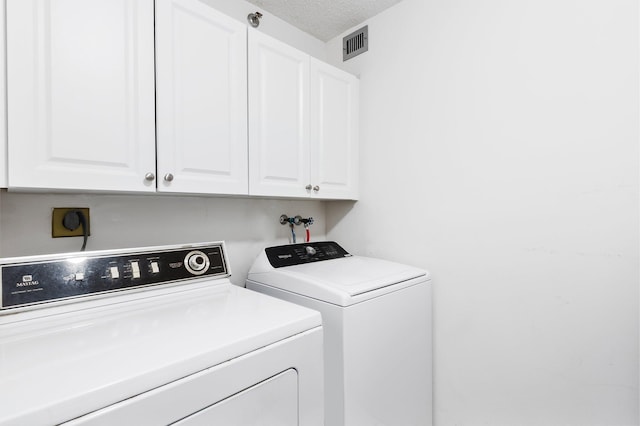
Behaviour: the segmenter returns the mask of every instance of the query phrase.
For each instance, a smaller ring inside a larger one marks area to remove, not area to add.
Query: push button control
[[[139,263],[136,261],[131,261],[132,278],[140,278],[140,272]]]
[[[120,276],[119,271],[117,266],[111,266],[109,272],[110,270],[110,275],[112,279],[118,279]]]

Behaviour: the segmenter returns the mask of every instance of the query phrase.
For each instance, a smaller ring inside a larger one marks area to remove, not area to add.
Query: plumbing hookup
[[[310,226],[314,223],[314,219],[312,217],[304,218],[299,215],[293,217],[289,217],[285,214],[282,214],[279,219],[281,225],[289,225],[291,232],[291,237],[292,243],[296,244],[296,239],[295,226],[303,225],[305,230],[305,242],[310,242]]]

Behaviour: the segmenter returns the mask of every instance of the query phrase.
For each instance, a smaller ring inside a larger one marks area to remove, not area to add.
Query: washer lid
[[[263,252],[248,274],[248,279],[253,282],[270,286],[342,306],[347,306],[392,291],[415,284],[417,279],[421,281],[428,279],[429,275],[427,271],[403,264],[373,258],[354,256],[278,268],[271,268]]]

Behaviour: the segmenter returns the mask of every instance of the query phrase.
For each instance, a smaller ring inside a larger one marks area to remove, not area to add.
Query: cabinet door
[[[41,188],[65,190],[155,191],[155,183],[151,178],[155,168],[154,65],[153,0],[7,0],[8,127],[9,161],[9,186],[15,188]]]
[[[309,56],[287,45],[256,31],[249,31],[249,144],[250,194],[255,195],[308,197],[310,191],[304,188],[309,184],[309,159],[308,90]]]
[[[158,191],[192,193],[248,194],[247,152],[247,95],[246,26],[220,13],[199,0],[164,0],[156,3],[157,131]]]
[[[310,112],[311,180],[313,187],[313,197],[337,199],[357,199],[358,191],[358,98],[359,80],[354,76],[332,66],[312,58],[310,69],[310,97],[311,101]]]

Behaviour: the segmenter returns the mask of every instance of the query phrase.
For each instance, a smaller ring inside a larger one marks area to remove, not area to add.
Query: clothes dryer
[[[227,426],[270,425],[323,426],[322,353],[321,318],[319,312],[259,294],[232,284],[229,280],[230,273],[223,242],[205,243],[0,259],[0,425],[150,425],[173,424],[186,425],[219,424]]]
[[[335,242],[315,242],[266,248],[257,258],[248,274],[247,288],[320,311],[323,322],[325,378],[325,424],[334,426],[389,425],[432,425],[432,362],[431,289],[429,272],[421,269],[384,260],[351,255]]]

